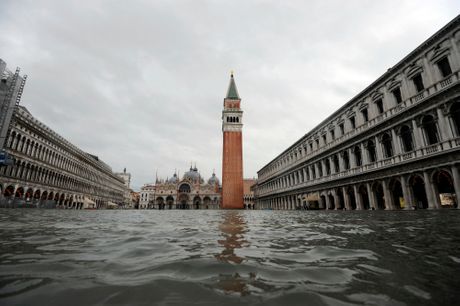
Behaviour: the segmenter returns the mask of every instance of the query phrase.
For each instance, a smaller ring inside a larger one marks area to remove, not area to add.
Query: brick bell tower
[[[232,71],[226,97],[224,100],[224,108],[222,114],[223,148],[222,181],[222,209],[243,209],[243,167],[242,144],[242,120],[243,112],[240,108],[240,104],[241,100],[238,93]]]

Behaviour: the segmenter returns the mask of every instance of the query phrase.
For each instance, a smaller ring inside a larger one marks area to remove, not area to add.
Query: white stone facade
[[[256,207],[263,209],[399,209],[459,207],[460,193],[459,163],[460,159],[460,17],[457,17],[389,70],[355,97],[258,171],[258,183],[255,189]]]

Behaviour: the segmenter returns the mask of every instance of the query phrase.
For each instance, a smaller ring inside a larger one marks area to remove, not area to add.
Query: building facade
[[[112,172],[111,168],[95,156],[85,152],[70,143],[37,119],[24,107],[16,104],[6,134],[5,141],[2,148],[11,159],[12,163],[3,163],[0,167],[0,207],[23,207],[102,208],[122,203],[124,187],[123,181]],[[8,87],[15,84],[15,74],[6,73],[6,80],[1,83],[0,87],[2,91],[9,90]]]
[[[413,51],[355,97],[258,171],[258,182],[255,188],[256,205],[260,208],[277,209],[382,209],[392,210],[401,209],[459,207],[460,193],[460,178],[459,174],[460,152],[460,17],[457,17]]]
[[[242,143],[242,130],[243,124],[242,122],[243,112],[240,107],[241,100],[238,93],[234,79],[233,73],[232,73],[226,97],[224,100],[224,108],[222,114],[223,146],[222,179],[222,208],[227,209],[243,209],[243,166]]]
[[[214,173],[205,184],[196,167],[191,167],[189,171],[185,173],[181,180],[176,173],[170,178],[166,180],[156,180],[156,184],[146,184],[141,188],[139,202],[139,209],[219,209],[221,201],[220,186],[220,182]]]
[[[245,179],[244,178],[243,183],[244,189],[243,187],[244,193],[243,199],[244,201],[244,209],[254,209],[255,207],[254,194],[253,189],[252,187],[256,184],[257,180],[255,179]]]
[[[123,180],[125,188],[124,191],[124,196],[123,202],[122,204],[123,208],[133,208],[132,195],[131,196],[132,190],[130,189],[131,173],[126,173],[126,168],[124,168],[123,172],[119,173],[114,173]]]

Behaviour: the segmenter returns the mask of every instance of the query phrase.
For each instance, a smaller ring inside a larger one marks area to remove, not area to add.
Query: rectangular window
[[[384,111],[383,103],[382,99],[380,99],[376,101],[375,104],[377,108],[379,114],[382,114]]]
[[[341,135],[342,135],[346,134],[344,132],[344,124],[343,123],[339,125],[340,131],[341,131]]]
[[[369,118],[368,117],[368,111],[367,109],[363,109],[361,112],[363,117],[363,121],[366,122],[368,122]]]
[[[350,124],[352,129],[355,129],[356,127],[355,117],[350,117],[349,120],[350,120]]]
[[[424,90],[424,86],[422,77],[421,73],[420,73],[415,76],[414,76],[412,80],[417,91],[418,92],[422,92],[420,91]]]
[[[334,140],[335,138],[335,134],[334,130],[332,130],[330,131],[331,137],[331,139]]]
[[[309,144],[310,148],[310,151],[314,150],[313,149],[313,143],[311,143]]]
[[[325,133],[322,137],[323,139],[323,143],[326,144],[327,142],[326,134]]]
[[[392,92],[393,95],[395,99],[397,104],[401,103],[402,101],[402,97],[400,88],[399,87],[395,89]]]
[[[317,139],[315,140],[316,144],[316,148],[319,148],[319,139]]]
[[[438,61],[437,64],[438,67],[440,71],[443,78],[446,77],[452,73],[452,71],[447,57],[444,57],[444,58]]]

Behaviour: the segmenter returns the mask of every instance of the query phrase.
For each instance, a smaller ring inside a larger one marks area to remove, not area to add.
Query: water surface
[[[40,210],[36,209],[0,209],[0,305],[285,305],[455,305],[460,296],[460,211],[406,211],[402,212],[380,211],[326,212],[304,211],[198,211],[190,210],[102,211]]]

